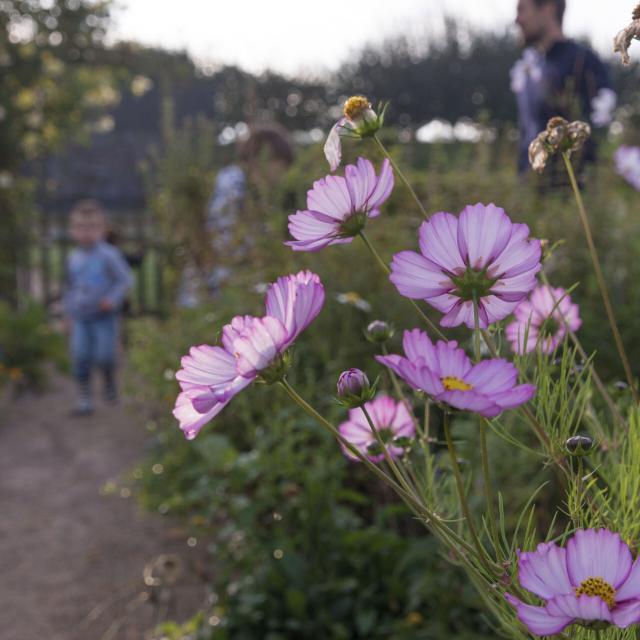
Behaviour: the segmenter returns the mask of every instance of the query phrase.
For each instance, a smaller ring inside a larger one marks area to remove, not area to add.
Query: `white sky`
[[[453,15],[474,25],[500,30],[513,23],[517,0],[367,0],[363,1],[333,0],[120,0],[114,28],[115,37],[175,49],[185,49],[201,62],[237,64],[254,72],[268,68],[291,73],[333,69],[363,43],[377,40],[399,32],[438,32],[441,27],[443,15]],[[614,34],[629,22],[631,12],[638,0],[569,0],[564,31],[571,36],[588,35],[600,52],[609,53]]]

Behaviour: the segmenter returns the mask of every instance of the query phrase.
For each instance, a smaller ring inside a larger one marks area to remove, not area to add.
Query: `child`
[[[107,402],[113,403],[117,401],[115,378],[115,362],[118,320],[125,295],[132,283],[131,271],[120,251],[104,241],[106,228],[104,211],[98,202],[91,200],[82,200],[75,205],[70,214],[70,234],[77,246],[69,255],[66,264],[66,289],[64,297],[64,306],[70,333],[70,347],[73,371],[79,387],[78,401],[73,412],[77,415],[87,415],[93,412],[90,384],[91,371],[94,365],[101,369],[104,379],[104,397]]]

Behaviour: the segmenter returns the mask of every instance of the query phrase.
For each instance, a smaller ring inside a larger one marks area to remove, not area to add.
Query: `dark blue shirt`
[[[545,55],[528,48],[512,70],[512,87],[518,103],[520,134],[520,146],[519,167],[521,171],[528,169],[528,146],[535,136],[546,127],[548,120],[555,116],[561,116],[569,120],[583,120],[595,127],[609,125],[616,101],[607,67],[592,50],[571,40],[555,42]],[[586,159],[594,159],[594,146],[591,142],[584,151]]]

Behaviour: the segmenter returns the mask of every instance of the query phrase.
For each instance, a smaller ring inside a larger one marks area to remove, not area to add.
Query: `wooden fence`
[[[64,284],[65,263],[68,253],[74,246],[68,232],[68,212],[46,211],[41,213],[31,229],[25,230],[18,255],[16,281],[19,299],[31,298],[47,306],[55,316],[62,313],[61,302]],[[163,276],[165,253],[160,244],[154,237],[154,230],[149,215],[140,211],[111,212],[109,217],[110,239],[122,251],[130,265],[134,276],[134,284],[128,296],[126,312],[132,315],[162,314],[165,307]]]

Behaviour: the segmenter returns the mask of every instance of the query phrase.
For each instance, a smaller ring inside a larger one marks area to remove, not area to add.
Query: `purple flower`
[[[370,389],[370,384],[368,378],[364,372],[358,369],[352,368],[341,373],[338,380],[337,387],[338,396],[359,396],[364,391]]]
[[[518,553],[518,575],[520,585],[544,601],[543,607],[526,604],[510,594],[505,594],[508,601],[516,608],[519,620],[534,634],[545,636],[556,634],[573,623],[588,624],[600,621],[625,628],[640,621],[640,561],[633,562],[630,550],[617,533],[613,533],[605,529],[577,530],[564,549],[553,543],[539,544],[535,552]]]
[[[220,412],[237,393],[249,385],[259,376],[267,382],[275,382],[283,377],[287,365],[286,350],[319,313],[324,301],[324,288],[318,276],[308,271],[302,271],[297,274],[279,278],[276,282],[270,285],[266,298],[266,313],[265,317],[237,316],[222,330],[221,346],[200,345],[192,347],[188,356],[182,357],[182,368],[175,374],[182,390],[177,399],[174,414],[188,439],[193,439],[202,427]]]
[[[380,396],[364,405],[371,418],[373,423],[385,444],[390,457],[397,457],[403,454],[403,448],[393,444],[393,440],[401,437],[412,438],[415,434],[415,428],[413,420],[406,406],[402,403],[395,402],[392,398],[385,396]],[[361,408],[354,408],[349,411],[349,420],[339,425],[339,430],[342,436],[358,450],[373,462],[379,463],[385,458],[364,414]],[[346,456],[354,460],[359,459],[343,445],[343,450]]]
[[[332,173],[340,164],[342,155],[341,142],[341,137],[350,137],[358,139],[374,135],[382,126],[384,121],[384,108],[380,115],[376,114],[367,98],[363,96],[352,96],[345,103],[343,109],[343,116],[334,125],[330,131],[324,146],[324,152]]]
[[[475,412],[488,418],[495,417],[504,410],[519,406],[532,398],[536,390],[535,386],[528,384],[517,385],[518,371],[513,364],[502,359],[484,360],[474,365],[455,341],[432,343],[426,334],[418,329],[404,332],[403,343],[405,357],[397,355],[375,356],[378,361],[391,369],[413,388],[424,392],[437,401],[458,409]]]
[[[446,327],[453,327],[464,323],[470,328],[474,328],[474,296],[478,303],[480,327],[484,328],[508,316],[536,285],[536,274],[540,268],[541,246],[538,240],[529,239],[529,227],[523,224],[513,224],[502,208],[492,205],[476,204],[465,208],[458,218],[449,213],[437,213],[421,226],[419,232],[420,253],[405,251],[395,255],[392,262],[390,279],[402,295],[414,299],[423,299],[445,314],[440,324]]]
[[[530,353],[539,345],[541,350],[548,354],[553,352],[563,340],[567,332],[567,326],[574,332],[578,330],[582,323],[579,314],[579,308],[577,304],[572,303],[571,298],[563,288],[552,288],[545,285],[537,287],[533,292],[528,300],[522,301],[514,311],[515,320],[506,326],[506,336],[515,353]]]
[[[637,190],[640,190],[640,147],[623,145],[618,148],[614,155],[614,159],[617,173],[621,176],[633,187]]]
[[[391,193],[394,183],[393,173],[388,160],[383,161],[380,175],[376,176],[374,166],[366,158],[359,158],[356,165],[346,165],[344,177],[330,175],[314,183],[313,188],[307,193],[307,210],[299,211],[289,217],[289,230],[295,240],[285,243],[297,251],[317,251],[331,244],[351,243],[353,239],[364,227],[368,218],[377,217],[380,213],[379,207],[384,203]]]

